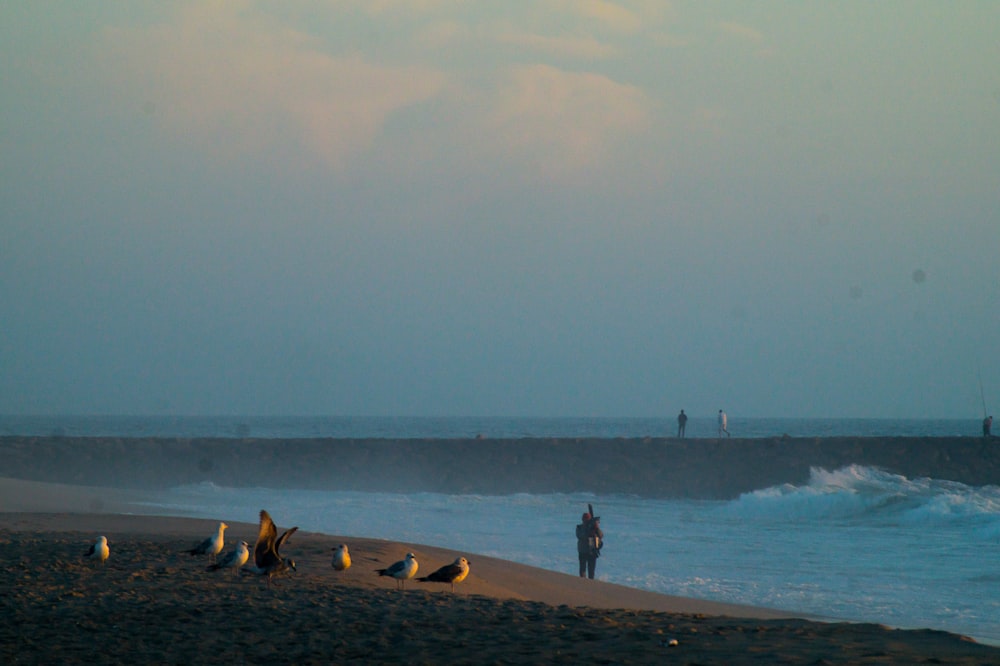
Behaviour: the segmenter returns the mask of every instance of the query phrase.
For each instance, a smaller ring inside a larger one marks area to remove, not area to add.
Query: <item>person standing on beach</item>
[[[688,418],[683,409],[681,409],[679,414],[677,418],[678,424],[678,438],[683,438],[685,435],[686,423]]]
[[[718,415],[718,423],[719,431],[718,436],[721,438],[724,432],[728,438],[730,434],[727,428],[727,416],[725,412],[720,408]]]
[[[600,550],[603,545],[603,533],[600,528],[599,517],[594,517],[589,513],[583,513],[581,524],[576,526],[576,535],[578,543],[579,569],[579,574],[582,579],[585,575],[590,579],[594,579],[596,567],[596,561],[600,554]]]
[[[991,415],[985,418],[984,418],[982,426],[983,428],[983,437],[986,438],[991,437],[991,429],[993,417]]]

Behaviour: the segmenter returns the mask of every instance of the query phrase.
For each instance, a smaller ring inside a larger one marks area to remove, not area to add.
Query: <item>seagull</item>
[[[450,583],[453,593],[455,584],[463,581],[467,576],[469,572],[469,561],[464,557],[459,557],[451,564],[443,566],[427,576],[416,579],[422,582],[437,582]]]
[[[397,589],[405,589],[405,580],[412,578],[416,573],[418,569],[418,564],[413,553],[411,552],[406,554],[405,559],[397,562],[384,569],[377,569],[376,572],[381,576],[390,576],[397,580]]]
[[[332,549],[334,553],[332,560],[332,567],[338,571],[344,571],[351,567],[351,557],[348,548],[346,544],[342,544],[337,547]]]
[[[219,569],[233,567],[234,574],[238,574],[240,568],[248,561],[249,555],[249,547],[247,541],[241,541],[239,545],[232,551],[225,556],[222,561],[209,565],[206,570],[214,571]]]
[[[102,565],[105,563],[108,558],[110,553],[106,536],[100,536],[95,544],[91,545],[87,552],[84,555],[84,557],[99,560]]]
[[[258,536],[256,542],[253,555],[253,563],[243,567],[243,570],[259,575],[265,575],[268,587],[270,587],[271,578],[290,569],[297,570],[294,560],[290,558],[282,558],[279,554],[279,549],[299,527],[293,527],[286,531],[278,539],[276,526],[266,510],[261,510]]]
[[[229,527],[226,523],[220,522],[218,526],[218,530],[216,534],[208,538],[193,548],[185,551],[183,551],[193,556],[204,554],[211,556],[214,562],[218,555],[222,550],[224,546],[224,530]]]

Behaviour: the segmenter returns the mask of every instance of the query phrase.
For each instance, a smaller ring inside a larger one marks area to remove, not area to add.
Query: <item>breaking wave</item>
[[[858,522],[869,521],[873,524],[926,524],[963,522],[980,523],[986,537],[1000,535],[1000,486],[975,487],[956,482],[929,478],[912,479],[876,468],[859,465],[851,465],[832,471],[815,467],[811,469],[809,482],[803,485],[784,484],[744,494],[726,506],[726,510],[734,515],[759,520],[848,520]]]

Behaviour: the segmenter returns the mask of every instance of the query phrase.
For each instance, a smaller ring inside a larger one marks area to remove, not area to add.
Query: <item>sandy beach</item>
[[[283,549],[299,566],[269,590],[258,577],[206,571],[207,559],[182,553],[212,532],[218,521],[125,514],[141,493],[5,479],[0,483],[0,548],[3,564],[3,623],[0,654],[9,663],[293,663],[408,663],[412,664],[651,663],[706,664],[979,664],[1000,663],[1000,650],[947,632],[896,630],[878,625],[803,620],[778,611],[673,597],[528,567],[471,553],[457,553],[431,546],[298,531]],[[410,550],[415,554],[424,575],[462,554],[472,560],[472,573],[452,593],[447,585],[409,581],[404,592],[373,572],[403,557]],[[218,516],[228,523],[227,550],[240,540],[255,541],[257,516]],[[112,555],[104,566],[81,557],[98,535],[108,536]],[[330,565],[331,548],[348,543],[355,563],[347,572],[336,572]],[[290,528],[275,514],[279,530]]]

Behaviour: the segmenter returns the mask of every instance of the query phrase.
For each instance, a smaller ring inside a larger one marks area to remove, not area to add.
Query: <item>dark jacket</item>
[[[603,533],[596,521],[590,521],[576,525],[576,535],[578,542],[578,553],[584,555],[596,555],[603,544]],[[595,542],[591,544],[591,538],[596,538]]]

